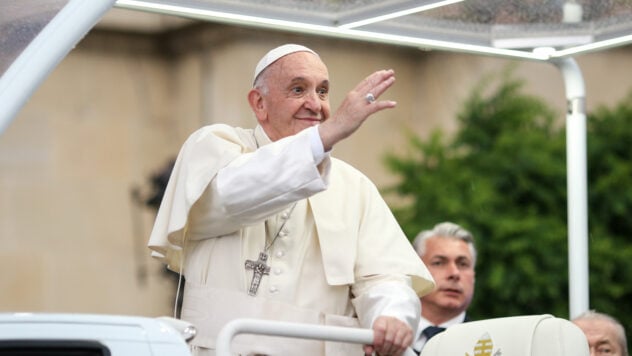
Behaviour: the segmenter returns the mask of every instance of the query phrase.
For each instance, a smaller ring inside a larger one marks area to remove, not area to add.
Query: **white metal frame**
[[[341,327],[336,326],[314,325],[298,323],[251,319],[234,319],[225,325],[220,331],[216,340],[216,356],[231,356],[230,348],[230,344],[233,338],[240,334],[253,334],[317,340],[337,341],[342,342],[362,344],[371,344],[373,341],[373,331],[368,329]],[[404,356],[414,356],[415,354],[409,347],[404,354]]]
[[[573,58],[564,58],[551,61],[558,67],[564,79],[568,108],[566,120],[567,191],[568,248],[569,270],[569,313],[571,318],[577,317],[583,312],[589,309],[588,226],[587,169],[586,136],[585,86],[580,67]]]
[[[579,54],[597,51],[632,43],[632,34],[556,49],[551,47],[545,52],[536,50],[532,51],[494,47],[490,45],[480,45],[452,42],[448,40],[439,40],[361,29],[363,25],[376,23],[397,17],[459,2],[464,0],[404,0],[387,2],[334,19],[313,16],[308,19],[288,12],[278,13],[270,10],[229,7],[219,2],[215,3],[208,2],[203,4],[191,1],[117,0],[115,6],[120,8],[186,17],[201,20],[253,27],[325,36],[412,47],[423,49],[434,49],[543,61],[551,59],[568,57]]]

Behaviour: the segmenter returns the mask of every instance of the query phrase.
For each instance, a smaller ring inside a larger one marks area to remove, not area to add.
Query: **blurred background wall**
[[[543,98],[559,111],[560,124],[564,124],[566,102],[561,75],[555,67],[546,63],[524,62],[473,55],[414,49],[197,22],[151,14],[115,9],[75,47],[43,84],[0,138],[0,269],[0,311],[90,312],[154,316],[172,314],[176,276],[150,257],[146,244],[156,211],[145,203],[155,192],[150,182],[172,159],[187,136],[198,127],[219,122],[250,128],[256,123],[246,100],[256,62],[268,49],[287,42],[301,43],[318,51],[330,70],[332,108],[337,106],[349,90],[372,71],[389,67],[396,71],[397,83],[385,96],[398,102],[397,108],[374,115],[353,137],[336,146],[333,154],[359,168],[381,188],[394,181],[382,161],[384,153],[405,151],[406,135],[412,132],[425,138],[434,129],[454,130],[459,107],[474,87],[486,74],[499,71],[508,65],[515,65],[516,76],[526,81],[526,91]],[[620,101],[632,87],[628,66],[632,59],[632,46],[577,57],[586,83],[588,111]]]

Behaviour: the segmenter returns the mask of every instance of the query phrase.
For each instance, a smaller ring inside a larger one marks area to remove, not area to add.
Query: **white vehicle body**
[[[0,355],[36,355],[40,356],[51,355],[114,356],[190,356],[191,354],[187,341],[195,335],[195,330],[181,321],[169,318],[156,318],[129,316],[86,314],[17,313],[0,314]]]

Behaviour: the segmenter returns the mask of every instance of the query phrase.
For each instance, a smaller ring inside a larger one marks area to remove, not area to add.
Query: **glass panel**
[[[474,45],[492,49],[510,49],[528,52],[537,47],[552,47],[562,49],[632,35],[632,0],[465,0],[461,1],[435,0],[155,0],[151,1],[139,1],[135,3],[167,4],[180,7],[225,13],[227,18],[233,15],[244,15],[248,17],[290,21],[307,24],[325,26],[330,33],[340,25],[344,28],[351,28],[367,33],[405,36],[414,39],[438,41],[460,45]],[[404,15],[405,10],[433,4],[440,3],[439,7]],[[395,18],[386,16],[374,21],[369,19],[393,13],[398,14]]]
[[[364,27],[367,30],[378,30],[405,35],[445,41],[505,48],[532,48],[547,44],[557,48],[605,40],[632,33],[632,0],[586,0],[582,1],[544,0],[467,0],[462,2],[438,8]],[[549,38],[539,42],[532,39]]]
[[[0,6],[0,76],[5,72],[10,65],[43,28],[61,9],[69,0],[22,0],[18,1],[4,0]]]

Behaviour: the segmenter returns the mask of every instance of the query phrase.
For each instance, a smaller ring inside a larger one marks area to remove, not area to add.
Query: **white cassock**
[[[272,143],[261,127],[249,130],[218,124],[201,128],[190,136],[179,153],[150,238],[149,247],[174,271],[182,270],[186,280],[181,318],[196,325],[198,333],[192,344],[211,350],[215,348],[215,337],[227,322],[236,318],[254,318],[307,323],[370,328],[375,318],[381,315],[395,316],[416,330],[420,315],[419,296],[427,293],[435,286],[432,277],[413,249],[375,186],[359,171],[323,151],[316,126]],[[361,355],[361,345],[239,334],[231,345],[231,351],[239,354],[292,355]],[[262,277],[255,296],[248,295],[254,272],[246,267],[246,260],[256,261],[263,250],[268,256],[269,274]]]

